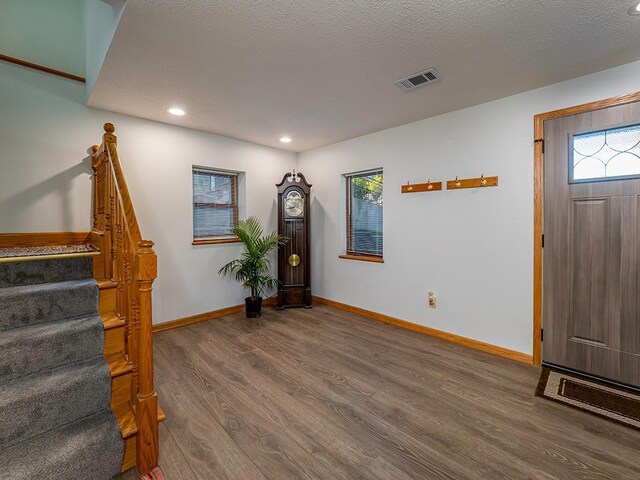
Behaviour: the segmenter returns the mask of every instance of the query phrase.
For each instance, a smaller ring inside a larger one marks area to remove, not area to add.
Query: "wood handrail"
[[[55,69],[41,65],[37,64],[13,57],[4,54],[0,54],[0,60],[12,63],[25,67],[33,69],[47,73],[76,81],[82,83],[86,83],[86,78],[79,76]]]
[[[111,123],[106,123],[104,126],[105,133],[103,136],[103,144],[111,161],[110,163],[117,183],[116,188],[120,194],[129,230],[130,229],[133,243],[137,245],[142,241],[142,237],[129,191],[128,185],[125,179],[117,150],[117,138],[114,134],[115,130],[115,126]]]
[[[126,350],[124,354],[132,365],[133,375],[131,386],[131,394],[137,429],[136,443],[137,467],[140,473],[147,473],[158,465],[158,406],[154,383],[152,331],[152,286],[157,274],[157,257],[153,249],[153,242],[142,237],[130,194],[117,151],[117,140],[114,124],[108,123],[103,126],[105,131],[101,145],[93,147],[92,164],[94,172],[93,222],[92,239],[100,249],[101,255],[94,263],[94,276],[111,281],[116,285],[115,315],[125,320]]]

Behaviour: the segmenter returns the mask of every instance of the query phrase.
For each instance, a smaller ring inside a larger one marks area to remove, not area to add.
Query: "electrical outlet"
[[[429,308],[433,308],[433,309],[437,308],[437,300],[434,292],[428,292],[428,302]]]

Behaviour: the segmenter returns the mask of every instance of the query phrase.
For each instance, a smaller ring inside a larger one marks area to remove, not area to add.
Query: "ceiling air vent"
[[[432,68],[421,72],[417,73],[396,81],[395,84],[403,90],[408,91],[413,89],[419,86],[434,82],[440,80],[440,76],[439,75],[434,68]]]

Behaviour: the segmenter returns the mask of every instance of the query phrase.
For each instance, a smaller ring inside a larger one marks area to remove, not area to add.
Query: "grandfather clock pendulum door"
[[[310,267],[310,189],[312,185],[308,183],[303,175],[294,170],[292,174],[287,172],[280,183],[276,185],[278,189],[278,230],[281,235],[285,235],[288,239],[287,243],[279,248],[278,255],[278,277],[281,283],[279,288],[276,309],[282,309],[289,307],[300,307],[311,308]]]

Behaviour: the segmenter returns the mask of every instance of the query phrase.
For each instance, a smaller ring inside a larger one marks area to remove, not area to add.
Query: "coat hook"
[[[409,192],[413,190],[413,187],[411,186],[409,181],[407,181],[407,191],[409,191]]]
[[[484,187],[485,186],[487,185],[487,181],[484,177],[484,175],[482,172],[480,182],[480,186]]]
[[[455,179],[455,186],[456,188],[460,188],[461,187],[461,183],[458,179],[458,176],[456,176]]]
[[[427,190],[431,190],[433,189],[433,185],[431,183],[430,179],[428,179],[427,186]]]

